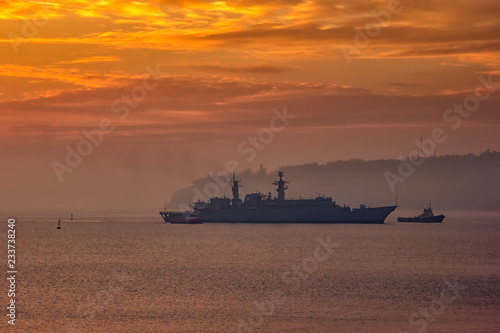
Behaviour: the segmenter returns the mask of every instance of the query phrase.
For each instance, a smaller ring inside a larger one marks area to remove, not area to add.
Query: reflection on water
[[[63,218],[62,230],[56,230],[58,216],[18,216],[18,311],[16,331],[69,332],[236,332],[239,326],[241,331],[284,332],[410,332],[422,331],[433,332],[500,332],[500,292],[498,254],[500,250],[500,214],[488,212],[445,212],[446,218],[443,224],[396,224],[395,217],[416,212],[395,212],[385,225],[317,225],[227,224],[173,225],[162,223],[160,216],[124,215],[92,216],[75,213],[75,222]],[[325,254],[318,252],[318,237],[338,243],[324,261],[308,259]],[[463,286],[455,296],[453,289],[444,293],[447,302],[443,308],[437,302],[450,283]]]

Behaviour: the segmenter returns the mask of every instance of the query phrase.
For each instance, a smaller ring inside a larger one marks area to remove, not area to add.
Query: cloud
[[[407,49],[403,49],[395,52],[390,52],[385,54],[386,57],[421,57],[430,56],[432,57],[437,56],[452,55],[475,54],[486,52],[497,53],[500,49],[500,41],[494,41],[492,42],[475,42],[446,44],[424,45]]]
[[[64,92],[57,95],[28,100],[4,102],[0,106],[4,110],[0,116],[0,121],[3,125],[2,137],[25,143],[34,142],[43,143],[70,142],[81,139],[83,129],[96,128],[102,118],[111,119],[118,128],[110,140],[119,143],[151,144],[171,141],[192,142],[237,137],[256,132],[269,121],[272,109],[287,106],[291,113],[299,115],[289,130],[299,133],[338,129],[434,126],[445,126],[442,117],[445,110],[464,98],[468,92],[458,92],[432,96],[398,96],[382,95],[354,87],[302,82],[285,82],[271,83],[267,81],[205,76],[168,76],[163,79],[160,86],[148,94],[147,98],[135,108],[131,109],[128,118],[123,120],[110,108],[112,102],[141,84],[141,80],[132,80],[126,85],[119,88],[105,87],[82,91]],[[498,93],[482,103],[481,108],[467,124],[476,126],[500,124],[499,114],[495,110],[500,97]],[[406,84],[390,83],[399,86]]]
[[[385,84],[389,86],[400,87],[418,87],[423,85],[421,84],[411,83],[397,82],[389,82]]]
[[[260,73],[277,74],[281,74],[292,71],[299,70],[295,67],[279,66],[268,65],[264,64],[258,65],[238,66],[231,66],[209,65],[197,65],[189,66],[189,68],[210,71],[226,73]]]
[[[92,57],[82,58],[64,61],[60,61],[56,63],[59,64],[77,64],[83,63],[104,62],[112,62],[119,61],[123,60],[116,56],[94,56]]]

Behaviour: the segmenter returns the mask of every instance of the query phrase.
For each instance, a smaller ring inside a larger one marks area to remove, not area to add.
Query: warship
[[[205,222],[234,223],[371,223],[383,223],[389,214],[396,209],[398,205],[379,207],[370,207],[363,204],[358,208],[354,208],[344,205],[339,205],[329,197],[320,196],[310,199],[285,199],[285,192],[288,188],[288,181],[283,180],[284,172],[278,172],[279,179],[272,183],[277,186],[277,197],[272,197],[270,192],[268,196],[260,192],[246,194],[243,202],[239,196],[240,181],[233,175],[231,182],[233,198],[217,197],[211,198],[208,202],[200,201],[194,203],[193,211],[188,214],[197,217]],[[159,212],[165,222],[181,219],[188,212],[163,210]]]

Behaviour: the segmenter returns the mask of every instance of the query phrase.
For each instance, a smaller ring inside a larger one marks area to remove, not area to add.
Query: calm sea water
[[[328,332],[500,332],[500,212],[444,212],[447,216],[443,224],[398,224],[394,219],[399,215],[413,215],[417,212],[396,211],[384,225],[361,225],[343,224],[321,225],[226,224],[174,225],[162,223],[159,216],[127,215],[79,216],[72,222],[64,220],[62,230],[56,230],[57,216],[17,216],[17,310],[16,327],[8,327],[6,315],[2,315],[1,332],[238,332]],[[6,220],[2,225],[2,239],[6,239]],[[322,247],[318,239],[335,245]],[[2,291],[2,303],[7,304],[6,292]],[[8,290],[4,280],[1,288]]]

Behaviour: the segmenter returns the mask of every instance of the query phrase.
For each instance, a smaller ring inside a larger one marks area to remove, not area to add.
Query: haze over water
[[[63,221],[62,230],[56,230],[57,216],[17,216],[18,282],[18,315],[15,328],[8,329],[19,332],[236,332],[240,323],[243,333],[253,328],[255,332],[419,332],[476,332],[500,332],[500,271],[498,262],[500,227],[500,212],[444,212],[447,216],[443,224],[398,224],[394,218],[416,212],[395,211],[383,225],[334,224],[326,225],[226,224],[174,225],[163,223],[159,216],[77,216],[74,222]],[[327,242],[328,238],[337,245],[323,261],[312,262],[320,238]],[[247,317],[258,311],[254,302],[265,305],[260,311],[270,315]],[[311,273],[300,267],[295,274],[293,266],[302,267],[304,260]],[[438,303],[443,291],[446,301],[441,308]],[[408,320],[414,312],[418,314],[412,326]],[[458,287],[448,291],[450,284]],[[287,280],[281,277],[287,272]]]

